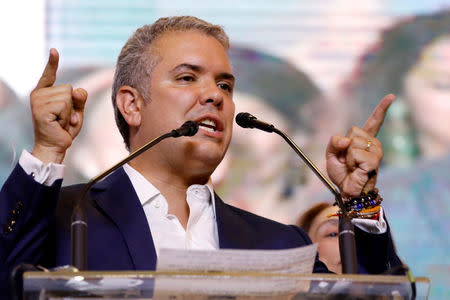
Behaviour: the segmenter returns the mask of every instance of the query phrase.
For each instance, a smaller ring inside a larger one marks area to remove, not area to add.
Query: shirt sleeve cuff
[[[47,186],[51,186],[56,180],[63,178],[65,166],[61,164],[51,163],[45,164],[26,150],[23,150],[21,156],[19,160],[19,164],[23,169],[26,173],[32,176],[36,182],[43,184]]]
[[[382,206],[380,209],[380,215],[378,219],[379,220],[363,219],[352,219],[352,223],[356,226],[360,228],[362,230],[369,233],[378,234],[382,234],[386,232],[387,230],[387,224],[384,218],[384,214]]]

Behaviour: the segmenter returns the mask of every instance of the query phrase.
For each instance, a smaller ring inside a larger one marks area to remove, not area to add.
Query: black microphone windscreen
[[[196,134],[198,130],[198,125],[196,122],[192,121],[186,121],[181,127],[175,130],[176,134],[174,137],[183,136],[192,136]]]
[[[236,123],[240,126],[244,128],[254,128],[262,130],[270,133],[277,129],[271,124],[259,120],[254,116],[249,113],[243,112],[236,115]]]
[[[256,117],[255,117],[249,113],[245,112],[242,112],[237,114],[235,119],[237,124],[242,127],[245,128],[249,128],[252,120],[256,119]]]

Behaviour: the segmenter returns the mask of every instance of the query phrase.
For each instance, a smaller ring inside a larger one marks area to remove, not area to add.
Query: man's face
[[[190,160],[185,163],[196,162],[199,168],[205,165],[213,170],[221,160],[226,151],[230,141],[232,132],[234,111],[234,104],[232,100],[234,81],[226,51],[220,43],[214,38],[197,31],[188,31],[184,32],[168,32],[155,41],[151,51],[160,57],[151,74],[149,100],[143,111],[142,123],[138,133],[143,144],[150,139],[179,127],[187,120],[192,120],[199,124],[199,131],[194,137],[182,137],[165,142],[164,146],[160,148],[161,159],[172,162],[178,159]]]

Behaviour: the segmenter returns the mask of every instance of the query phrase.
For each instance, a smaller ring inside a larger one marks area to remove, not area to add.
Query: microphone
[[[273,132],[275,128],[274,125],[258,120],[257,118],[249,113],[245,112],[240,112],[242,113],[237,114],[235,119],[238,125],[244,128],[255,128],[268,132]]]
[[[87,183],[83,190],[82,195],[78,200],[76,205],[72,213],[71,222],[71,265],[75,267],[79,270],[85,270],[87,267],[87,218],[83,200],[91,187],[96,183],[117,169],[130,161],[163,140],[170,137],[191,136],[195,135],[198,130],[198,124],[192,121],[186,121],[182,126],[158,137],[154,139],[135,151],[112,167],[93,178]]]
[[[186,121],[180,128],[172,130],[171,132],[173,137],[188,136],[193,136],[197,133],[198,129],[198,124],[192,121]]]
[[[357,274],[356,251],[354,233],[354,228],[347,210],[343,202],[341,194],[337,190],[335,186],[330,182],[328,178],[323,175],[317,167],[302,151],[289,136],[271,124],[259,120],[254,116],[246,112],[237,113],[235,120],[238,125],[244,128],[256,128],[268,132],[274,132],[281,136],[302,159],[323,183],[333,194],[343,214],[339,218],[339,240],[340,252],[343,274]]]

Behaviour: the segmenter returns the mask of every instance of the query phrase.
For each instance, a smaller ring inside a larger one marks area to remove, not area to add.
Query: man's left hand
[[[387,94],[381,101],[367,120],[363,128],[356,127],[352,127],[346,137],[336,135],[331,138],[327,148],[326,155],[327,171],[330,178],[339,188],[343,197],[354,197],[358,196],[363,192],[369,191],[375,188],[377,177],[376,175],[383,155],[382,144],[376,137],[385,117],[387,110],[396,97],[392,94]]]

